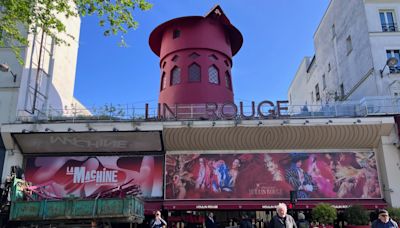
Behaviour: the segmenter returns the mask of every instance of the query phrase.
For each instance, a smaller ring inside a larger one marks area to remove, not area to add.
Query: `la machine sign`
[[[279,118],[287,116],[288,106],[288,101],[286,100],[273,102],[265,99],[257,104],[253,101],[245,106],[242,101],[238,105],[232,102],[218,103],[190,104],[176,104],[172,105],[164,103],[158,104],[158,119],[173,119],[177,120],[188,119],[197,119],[204,120],[223,119],[228,120],[237,118],[244,119],[268,119]],[[145,119],[150,119],[148,109],[148,104],[146,104]]]

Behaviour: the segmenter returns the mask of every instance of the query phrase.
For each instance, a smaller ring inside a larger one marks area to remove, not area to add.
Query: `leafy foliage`
[[[329,204],[323,203],[321,203],[316,206],[316,207],[312,209],[312,218],[318,222],[325,225],[330,224],[332,224],[337,217],[337,213],[336,209]]]
[[[358,205],[353,205],[350,207],[346,208],[346,209],[344,213],[345,219],[348,223],[350,225],[368,225],[369,223],[369,215],[367,211],[362,206]]]
[[[127,33],[128,29],[137,28],[138,23],[133,16],[133,11],[137,8],[141,10],[149,10],[153,5],[145,0],[0,0],[0,47],[8,46],[12,48],[20,62],[22,62],[20,50],[20,47],[29,44],[25,33],[30,33],[37,34],[41,29],[54,40],[56,44],[62,43],[67,44],[66,40],[61,38],[60,34],[66,34],[66,28],[64,23],[62,22],[61,17],[69,18],[78,16],[97,15],[99,19],[99,26],[104,27],[104,35],[107,36]],[[120,43],[124,44],[123,37]]]
[[[400,223],[400,208],[388,208],[389,215],[392,219],[398,223]]]

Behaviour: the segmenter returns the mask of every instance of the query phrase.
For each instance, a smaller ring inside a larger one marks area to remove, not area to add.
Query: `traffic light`
[[[292,204],[296,204],[297,202],[297,191],[290,191],[290,203]]]

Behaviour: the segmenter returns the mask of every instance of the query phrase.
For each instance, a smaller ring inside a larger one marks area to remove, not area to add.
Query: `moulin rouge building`
[[[299,200],[295,208],[307,211],[320,202],[329,202],[339,209],[354,204],[360,204],[371,210],[389,205],[400,206],[400,183],[397,178],[400,174],[400,158],[396,143],[398,139],[395,119],[390,116],[367,117],[357,113],[349,116],[337,113],[327,116],[314,115],[308,110],[301,113],[289,113],[286,101],[234,104],[234,94],[232,68],[234,55],[240,50],[243,40],[241,33],[231,23],[220,7],[216,6],[204,16],[192,16],[173,19],[160,25],[151,33],[149,41],[151,50],[160,57],[160,92],[157,116],[150,116],[146,110],[144,119],[126,119],[112,118],[108,120],[76,119],[67,116],[62,120],[22,120],[16,123],[2,125],[1,132],[6,151],[3,180],[8,173],[10,166],[17,165],[24,169],[26,179],[36,185],[48,184],[53,195],[60,197],[71,195],[86,197],[119,185],[135,183],[141,186],[142,197],[146,200],[145,211],[149,215],[160,208],[171,225],[181,220],[202,224],[205,211],[216,212],[218,221],[224,222],[233,217],[238,218],[245,211],[255,218],[266,220],[278,202],[289,202],[289,192],[296,189]],[[78,183],[73,182],[75,167],[84,167],[89,174],[87,179],[80,178]],[[90,173],[113,174],[107,178],[91,179]]]

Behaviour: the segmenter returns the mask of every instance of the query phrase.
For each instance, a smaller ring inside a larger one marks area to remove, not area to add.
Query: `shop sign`
[[[157,131],[152,132],[86,132],[52,133],[39,133],[27,134],[21,133],[13,135],[16,141],[24,153],[54,153],[77,152],[81,153],[92,152],[123,152],[146,151],[162,151],[161,138],[161,133]]]
[[[196,205],[196,209],[218,209],[218,205]]]

